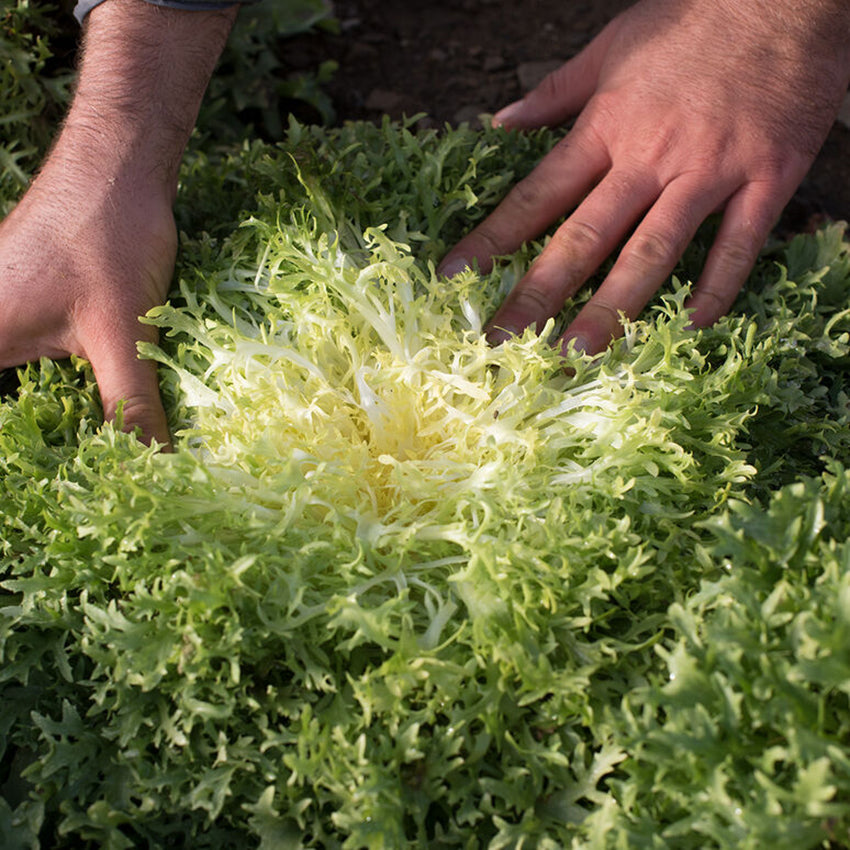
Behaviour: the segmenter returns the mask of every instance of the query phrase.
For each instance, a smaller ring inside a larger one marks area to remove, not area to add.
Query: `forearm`
[[[738,62],[753,69],[754,84],[751,91],[761,102],[762,110],[774,116],[773,122],[766,118],[764,129],[772,130],[773,139],[779,144],[788,141],[805,155],[814,158],[839,108],[850,82],[850,0],[722,0],[728,11],[729,31],[739,33],[739,37],[717,53],[726,61]],[[799,99],[798,132],[790,128],[785,108],[789,93]],[[809,128],[818,128],[818,133],[808,133]]]
[[[743,45],[752,48],[751,39],[758,39],[759,32],[773,32],[775,37],[765,55],[765,61],[775,57],[803,64],[815,64],[812,60],[814,56],[822,55],[833,58],[837,65],[845,69],[850,62],[850,0],[745,0],[724,0],[729,11],[730,24],[737,24],[741,27],[740,40]]]
[[[850,2],[846,0],[749,0],[755,11],[769,19],[773,18],[784,24],[791,35],[808,32],[817,41],[821,48],[845,56],[850,55]]]
[[[117,169],[123,176],[132,171],[136,178],[149,181],[151,186],[173,193],[181,157],[197,117],[203,95],[237,13],[237,6],[217,11],[189,12],[155,6],[141,0],[112,0],[96,7],[87,18],[77,89],[60,137],[51,156],[52,163],[72,160],[75,170],[85,163],[93,172],[90,178],[113,180]]]

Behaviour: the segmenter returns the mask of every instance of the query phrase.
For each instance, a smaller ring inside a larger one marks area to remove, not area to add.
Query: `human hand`
[[[194,125],[205,89],[238,10],[186,11],[157,7],[141,0],[112,0],[93,9],[87,17],[83,56],[75,97],[58,140],[34,184],[0,227],[0,369],[46,357],[85,356],[92,364],[107,419],[113,419],[121,402],[124,429],[140,429],[143,440],[170,443],[154,363],[138,359],[137,341],[156,341],[155,329],[141,324],[138,318],[165,299],[174,266],[177,239],[172,210],[181,155]]]
[[[66,135],[28,192],[0,227],[0,369],[45,357],[59,358],[77,354],[91,361],[107,419],[114,419],[119,402],[123,401],[123,428],[130,430],[139,427],[143,440],[169,444],[168,426],[160,398],[155,363],[138,359],[137,340],[156,341],[155,329],[141,324],[138,318],[165,299],[173,271],[177,239],[169,198],[150,181],[129,169],[111,166],[101,159],[96,175],[84,161],[86,145],[76,144]]]
[[[689,302],[694,326],[708,326],[728,310],[746,279],[774,223],[813,161],[836,115],[850,78],[850,6],[842,0],[716,0],[710,4],[685,0],[643,0],[610,23],[594,41],[521,100],[498,112],[493,121],[511,130],[553,125],[579,114],[573,128],[526,179],[517,184],[497,209],[449,252],[439,269],[448,276],[477,261],[482,270],[490,269],[493,255],[509,254],[565,214],[569,216],[490,321],[487,335],[493,344],[555,315],[626,237],[627,241],[604,281],[568,327],[562,342],[594,354],[622,332],[620,313],[634,319],[671,272],[703,220],[715,210],[724,209],[721,225]]]

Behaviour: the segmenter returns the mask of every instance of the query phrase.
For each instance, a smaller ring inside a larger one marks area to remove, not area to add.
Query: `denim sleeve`
[[[222,9],[249,2],[255,2],[259,0],[222,0],[218,2],[214,0],[145,0],[155,5],[186,10],[205,11]],[[78,0],[73,13],[81,25],[90,10],[105,0]]]

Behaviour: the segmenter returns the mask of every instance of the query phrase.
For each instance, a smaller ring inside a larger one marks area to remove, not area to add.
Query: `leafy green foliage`
[[[850,434],[843,383],[850,324],[842,293],[850,276],[850,254],[840,226],[801,238],[759,266],[736,312],[709,331],[689,332],[678,283],[607,353],[593,362],[574,355],[568,372],[547,341],[555,326],[491,349],[481,340],[480,326],[529,260],[533,245],[483,277],[472,271],[448,283],[432,270],[445,244],[488,208],[551,142],[548,136],[462,130],[419,133],[388,124],[327,131],[291,125],[286,143],[187,162],[179,205],[186,235],[173,300],[148,316],[163,332],[163,347],[143,352],[160,360],[179,450],[165,456],[100,423],[97,396],[86,363],[43,363],[21,371],[21,389],[0,407],[2,541],[2,833],[8,846],[379,847],[706,847],[815,846],[845,839],[850,825],[847,741],[850,479],[841,464]]]
[[[291,112],[305,120],[328,124],[334,120],[334,110],[330,99],[322,88],[333,76],[337,65],[331,60],[320,61],[315,69],[293,71],[287,67],[286,56],[288,40],[313,28],[333,29],[336,25],[331,0],[263,0],[259,3],[243,6],[209,87],[198,121],[200,143],[229,143],[258,136],[269,141],[281,140],[286,130],[285,115]]]
[[[553,142],[551,135],[354,125],[330,131],[292,123],[280,145],[248,144],[227,154],[194,152],[184,166],[177,212],[184,235],[172,300],[146,317],[161,330],[162,345],[142,352],[158,360],[178,450],[167,456],[102,423],[96,387],[86,362],[43,362],[26,367],[0,404],[0,839],[3,848],[260,847],[810,848],[847,845],[850,831],[850,548],[850,473],[847,469],[850,244],[837,224],[764,256],[732,315],[710,330],[690,332],[682,303],[711,233],[700,234],[668,289],[613,349],[593,360],[572,354],[567,371],[548,341],[578,305],[544,329],[490,349],[480,327],[540,247],[531,244],[484,276],[471,271],[448,283],[433,272],[447,245],[490,208]]]
[[[48,146],[56,123],[61,116],[68,101],[72,73],[54,54],[54,42],[61,42],[62,27],[56,7],[48,5],[36,7],[27,0],[15,0],[4,4],[0,17],[0,89],[3,93],[0,127],[0,214],[5,214],[23,189]]]

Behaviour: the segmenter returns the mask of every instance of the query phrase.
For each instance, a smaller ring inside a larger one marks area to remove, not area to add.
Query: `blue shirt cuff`
[[[247,2],[254,2],[258,0],[223,0],[223,2],[216,2],[216,0],[145,0],[151,4],[166,7],[192,11],[210,11],[223,9]],[[87,14],[104,0],[78,0],[73,13],[81,25]]]

